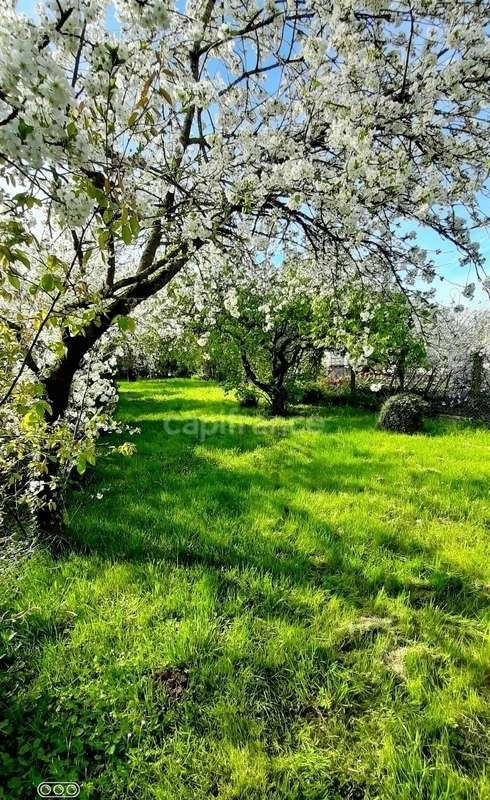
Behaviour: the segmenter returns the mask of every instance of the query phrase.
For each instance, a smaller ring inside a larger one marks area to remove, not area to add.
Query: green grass
[[[489,521],[490,432],[448,423],[431,423],[427,434],[411,437],[377,431],[373,415],[348,409],[322,410],[317,417],[296,416],[282,422],[241,410],[215,386],[187,379],[123,384],[119,417],[141,427],[137,456],[110,456],[69,503],[72,550],[59,559],[40,551],[4,582],[2,602],[5,666],[2,689],[5,742],[0,759],[5,798],[32,798],[41,778],[79,779],[83,798],[151,800],[448,800],[490,797]]]

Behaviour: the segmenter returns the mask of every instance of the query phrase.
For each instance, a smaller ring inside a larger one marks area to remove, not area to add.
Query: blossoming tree
[[[169,283],[186,264],[234,254],[237,271],[244,259],[267,257],[291,243],[312,252],[335,273],[343,269],[364,274],[373,261],[402,285],[434,273],[434,266],[417,245],[409,224],[428,226],[460,249],[462,260],[482,271],[482,261],[468,231],[485,220],[478,204],[488,175],[488,115],[490,63],[484,3],[463,2],[320,0],[213,1],[125,0],[42,0],[37,17],[30,19],[4,3],[0,40],[1,320],[17,354],[0,398],[0,407],[14,404],[19,392],[24,406],[35,403],[48,427],[66,418],[75,376],[85,358],[113,323],[131,329],[130,312]],[[115,9],[117,24],[106,30],[107,6]]]
[[[370,285],[366,286],[350,282],[326,297],[318,300],[316,310],[316,320],[317,334],[328,349],[347,356],[350,366],[351,392],[355,391],[357,370],[365,368],[384,370],[391,374],[391,383],[397,380],[400,390],[404,391],[406,373],[408,369],[426,364],[426,337],[435,313],[435,308],[418,292],[409,297],[395,285],[385,285],[380,288]]]
[[[224,384],[246,397],[248,387],[265,396],[274,415],[284,415],[295,381],[317,376],[324,348],[318,336],[314,307],[315,295],[321,290],[316,272],[309,260],[289,259],[280,265],[263,262],[248,269],[244,266],[237,277],[231,269],[214,270],[200,286],[200,275],[190,281],[186,292],[185,287],[172,293],[180,302],[180,314],[186,308],[188,323],[199,335],[197,341],[203,347],[204,357],[208,356],[217,364]],[[196,300],[196,289],[205,302]]]
[[[443,387],[445,398],[454,406],[473,406],[473,410],[488,410],[490,389],[490,310],[482,309],[472,313],[441,308],[429,333],[429,361],[434,374],[435,387]]]

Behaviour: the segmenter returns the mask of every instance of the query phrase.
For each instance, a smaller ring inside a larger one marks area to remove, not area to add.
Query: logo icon
[[[80,785],[73,781],[68,782],[54,781],[42,781],[37,787],[37,793],[40,798],[75,798],[79,796],[80,792]]]

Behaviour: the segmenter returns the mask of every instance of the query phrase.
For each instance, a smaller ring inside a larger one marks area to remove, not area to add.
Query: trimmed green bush
[[[414,433],[422,430],[423,426],[424,416],[428,409],[428,405],[420,396],[413,394],[398,394],[389,398],[383,405],[380,412],[378,420],[378,426],[385,430],[403,433]]]

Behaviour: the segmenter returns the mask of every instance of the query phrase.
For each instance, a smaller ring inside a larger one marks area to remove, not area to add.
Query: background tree
[[[141,378],[183,377],[202,372],[202,350],[189,328],[183,327],[177,316],[173,317],[168,308],[162,304],[152,303],[150,309],[145,308],[142,313],[136,315],[135,331],[129,336],[124,332],[118,333],[114,338],[117,349],[117,369],[118,375],[129,380]],[[164,311],[164,320],[159,314]]]
[[[429,331],[428,344],[428,357],[431,375],[429,390],[449,405],[460,406],[467,404],[473,394],[473,406],[490,406],[490,312],[484,308],[474,311],[440,308]]]
[[[198,339],[207,357],[219,365],[220,377],[226,386],[241,391],[249,384],[259,390],[268,399],[273,415],[284,415],[294,382],[318,373],[323,350],[314,337],[313,296],[315,283],[310,272],[312,264],[292,261],[281,265],[261,263],[237,277],[225,270],[217,273],[207,289],[202,287],[204,300],[200,312],[191,306],[187,311],[190,324],[196,328]]]
[[[426,345],[424,339],[423,324],[429,322],[432,313],[427,304],[414,296],[410,301],[401,290],[388,287],[381,291],[375,291],[371,288],[352,284],[348,284],[331,295],[316,302],[317,335],[322,338],[327,348],[348,356],[351,373],[351,391],[355,391],[355,375],[359,369],[366,368],[390,371],[402,391],[405,387],[405,377],[407,370],[415,366],[423,366],[426,362]]]

